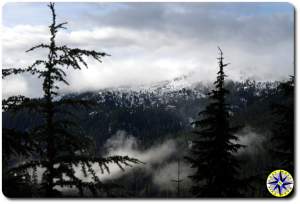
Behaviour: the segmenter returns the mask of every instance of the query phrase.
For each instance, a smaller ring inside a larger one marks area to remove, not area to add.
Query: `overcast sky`
[[[231,63],[226,70],[229,79],[240,80],[247,78],[259,80],[282,80],[293,74],[294,52],[294,9],[290,4],[284,3],[164,3],[56,3],[58,21],[68,21],[68,29],[58,34],[58,44],[67,44],[71,46],[108,52],[112,56],[104,58],[102,64],[89,60],[90,69],[70,72],[68,78],[71,86],[63,88],[63,91],[75,91],[96,90],[100,88],[144,84],[172,79],[184,75],[192,76],[187,80],[196,81],[213,81],[217,70],[217,45],[223,49],[225,56],[225,60]],[[31,64],[34,60],[46,54],[42,52],[24,53],[27,49],[36,44],[46,43],[49,38],[48,27],[50,20],[50,12],[45,3],[6,3],[2,9],[3,24],[2,39],[3,67],[24,67]],[[39,81],[27,75],[15,77],[10,77],[3,82],[3,96],[20,93],[31,97],[41,95],[41,85]]]

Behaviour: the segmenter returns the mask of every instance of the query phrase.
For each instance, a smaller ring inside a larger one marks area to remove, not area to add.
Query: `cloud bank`
[[[294,26],[294,10],[291,5],[271,3],[267,4],[203,3],[101,3],[56,3],[57,13],[60,20],[69,22],[69,29],[58,34],[58,44],[68,44],[72,47],[77,47],[105,51],[113,56],[104,59],[102,64],[88,59],[89,69],[68,72],[68,80],[71,85],[63,88],[61,92],[73,92],[128,85],[131,86],[171,79],[192,72],[196,81],[210,81],[214,79],[217,68],[217,46],[221,46],[225,54],[226,61],[231,63],[227,70],[227,75],[234,80],[249,78],[260,80],[280,80],[286,78],[293,73],[294,53]],[[12,3],[5,6],[3,12],[3,67],[23,67],[31,64],[36,59],[45,56],[44,52],[27,53],[23,52],[35,44],[46,43],[49,38],[47,28],[50,18],[50,14],[45,4],[32,3],[28,4]],[[4,96],[13,94],[17,91],[30,96],[41,96],[40,81],[25,76],[8,83],[13,78],[8,78],[3,84]],[[13,88],[10,83],[17,84]]]

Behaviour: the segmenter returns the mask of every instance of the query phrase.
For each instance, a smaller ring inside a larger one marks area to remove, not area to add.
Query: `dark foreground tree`
[[[30,181],[30,175],[26,172],[20,172],[19,174],[15,174],[15,172],[11,172],[9,168],[10,162],[15,161],[19,158],[24,159],[28,159],[33,151],[34,143],[32,143],[30,136],[25,132],[21,132],[14,129],[8,128],[2,128],[2,184],[2,189],[3,193],[9,197],[28,197],[32,195],[32,189],[33,187]],[[5,100],[3,100],[1,104],[5,104]]]
[[[216,88],[209,93],[209,98],[210,102],[206,109],[200,112],[199,115],[200,119],[192,123],[195,127],[193,132],[196,134],[196,139],[192,142],[191,155],[185,158],[191,163],[191,168],[195,169],[195,173],[189,177],[192,179],[193,183],[192,191],[195,196],[200,197],[233,197],[240,196],[239,187],[240,183],[238,179],[239,165],[234,155],[243,145],[237,144],[238,138],[233,133],[237,131],[238,127],[230,127],[229,121],[230,117],[231,109],[229,104],[226,104],[226,95],[230,92],[224,88],[224,81],[226,76],[223,69],[229,64],[224,64],[222,51],[219,47],[220,57],[218,58],[219,70],[217,74],[217,79],[214,83],[215,87]]]
[[[277,94],[282,97],[282,100],[277,102],[277,103],[272,105],[273,110],[273,114],[275,117],[275,122],[272,130],[273,136],[271,142],[273,145],[272,152],[274,156],[279,162],[275,164],[274,168],[279,169],[283,169],[288,171],[293,174],[294,172],[294,147],[295,143],[294,134],[294,113],[295,115],[294,100],[295,100],[294,93],[295,81],[294,76],[291,76],[290,80],[280,83],[277,89]]]
[[[39,196],[52,197],[63,196],[59,188],[71,188],[76,187],[82,196],[89,191],[94,195],[111,196],[113,187],[118,188],[118,184],[104,184],[96,174],[93,164],[97,164],[102,173],[105,171],[109,172],[109,164],[117,164],[123,171],[125,166],[129,166],[134,163],[141,163],[136,159],[125,156],[113,156],[104,158],[96,156],[91,149],[92,142],[88,137],[83,135],[76,129],[78,126],[73,119],[72,113],[67,111],[65,107],[69,105],[76,106],[87,106],[92,104],[88,101],[83,101],[68,99],[59,100],[58,95],[59,85],[67,84],[65,69],[70,68],[81,70],[82,66],[88,67],[84,57],[90,57],[101,62],[102,57],[109,55],[107,53],[74,48],[70,48],[65,45],[59,46],[56,43],[56,35],[59,29],[64,29],[65,23],[57,23],[55,14],[54,3],[48,4],[52,14],[52,23],[49,27],[50,31],[50,40],[49,44],[40,44],[31,48],[27,52],[39,49],[45,49],[49,51],[46,59],[38,59],[32,65],[25,69],[17,68],[3,69],[2,74],[4,78],[12,74],[29,73],[36,76],[42,80],[42,84],[44,96],[39,99],[32,99],[21,96],[17,96],[11,97],[4,101],[6,111],[14,112],[22,110],[33,111],[39,114],[42,119],[41,124],[33,128],[27,132],[34,141],[35,147],[34,152],[30,158],[21,163],[17,163],[7,171],[12,175],[18,176],[25,173],[32,172],[31,181],[36,185]],[[83,180],[75,174],[75,168],[80,168],[83,174],[87,179]],[[44,169],[40,182],[37,173],[38,168]],[[4,144],[10,141],[8,139],[9,134],[5,134],[4,140]]]

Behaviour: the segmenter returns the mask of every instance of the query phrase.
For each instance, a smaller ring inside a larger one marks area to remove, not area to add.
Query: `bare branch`
[[[54,27],[55,29],[56,30],[60,28],[64,29],[68,29],[67,28],[63,26],[67,24],[67,22],[62,22],[64,23],[61,23],[57,25]]]
[[[29,52],[39,48],[48,48],[49,50],[50,46],[46,44],[40,44],[38,45],[33,47],[25,51],[28,52]]]

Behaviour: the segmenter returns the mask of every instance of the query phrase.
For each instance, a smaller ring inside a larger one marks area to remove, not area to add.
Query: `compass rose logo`
[[[269,175],[267,179],[267,187],[269,191],[273,196],[280,197],[284,197],[288,195],[293,189],[294,181],[293,183],[293,178],[290,173],[284,170],[276,170],[269,174]]]

